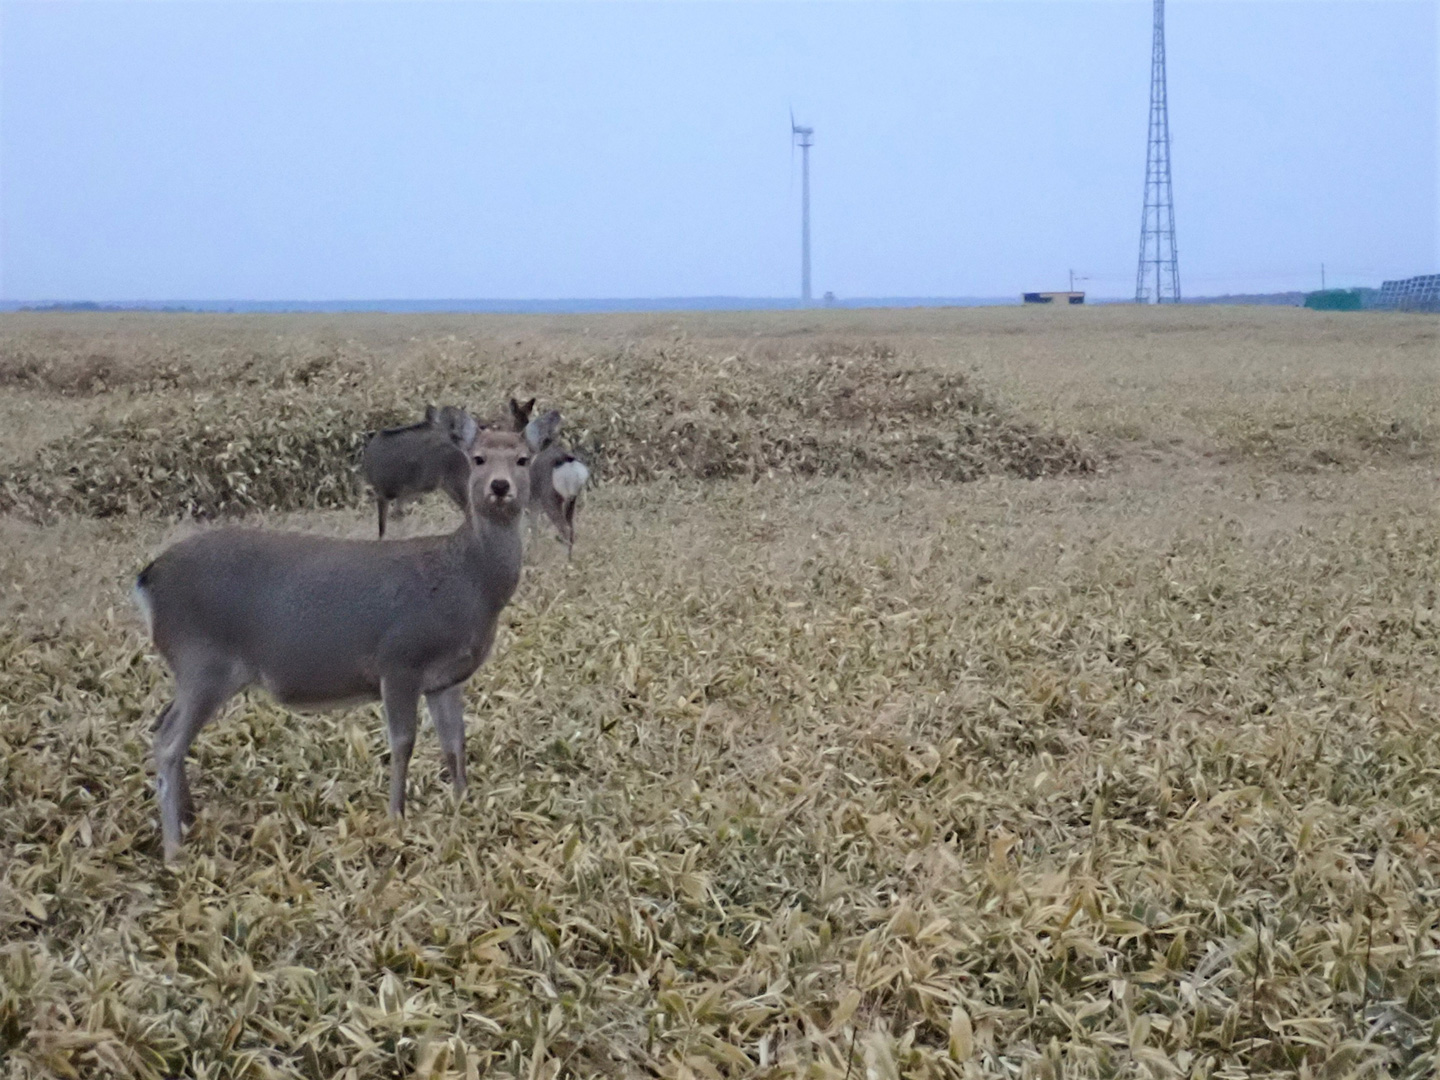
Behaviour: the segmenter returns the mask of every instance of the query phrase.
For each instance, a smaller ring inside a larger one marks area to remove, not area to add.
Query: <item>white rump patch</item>
[[[145,623],[147,635],[153,638],[153,606],[150,596],[143,586],[137,581],[132,591],[132,595]]]
[[[552,474],[552,484],[556,492],[566,499],[575,499],[584,487],[589,478],[589,469],[576,458],[557,467]]]

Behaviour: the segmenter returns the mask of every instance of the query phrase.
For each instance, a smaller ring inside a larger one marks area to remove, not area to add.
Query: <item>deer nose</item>
[[[510,480],[503,478],[496,478],[491,481],[490,486],[492,493],[498,498],[504,498],[508,493],[510,489]]]

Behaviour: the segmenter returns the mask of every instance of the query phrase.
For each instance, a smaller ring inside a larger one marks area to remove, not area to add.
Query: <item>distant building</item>
[[[836,303],[836,297],[833,291],[826,291],[823,296],[823,302],[826,307],[833,307]]]
[[[1061,292],[1027,292],[1022,294],[1023,304],[1041,304],[1064,303],[1071,305],[1080,305],[1084,303],[1085,294],[1083,291],[1075,292],[1059,291]]]
[[[1440,312],[1440,274],[1384,281],[1372,305],[1375,309],[1388,310]]]

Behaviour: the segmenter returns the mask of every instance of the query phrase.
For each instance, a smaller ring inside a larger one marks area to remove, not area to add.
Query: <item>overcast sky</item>
[[[0,3],[0,298],[16,300],[483,298],[782,296],[799,292],[799,166],[789,147],[788,108],[816,129],[813,157],[814,288],[844,296],[992,296],[1065,286],[1072,268],[1095,295],[1133,295],[1144,165],[1151,27],[1151,2],[710,3]],[[1170,1],[1168,35],[1174,181],[1181,278],[1186,295],[1318,287],[1322,260],[1332,286],[1440,270],[1437,2]]]

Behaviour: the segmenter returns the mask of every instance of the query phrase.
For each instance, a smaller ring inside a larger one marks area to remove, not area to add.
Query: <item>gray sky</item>
[[[20,300],[621,297],[707,295],[780,296],[798,293],[800,172],[788,146],[788,108],[817,129],[813,154],[814,287],[844,296],[989,296],[1065,286],[1072,267],[1095,295],[1133,295],[1144,162],[1151,26],[1149,2],[830,3],[0,3],[0,298]],[[1317,287],[1322,259],[1332,286],[1440,270],[1437,2],[1170,2],[1167,25],[1177,232],[1186,295]]]

